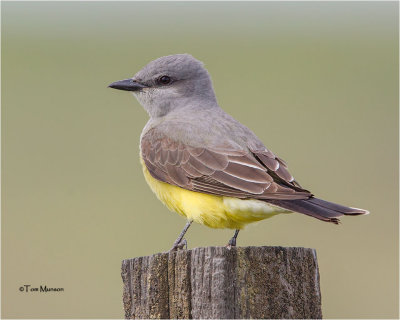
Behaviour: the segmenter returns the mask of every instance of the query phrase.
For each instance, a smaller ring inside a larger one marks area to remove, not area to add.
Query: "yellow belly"
[[[159,200],[165,204],[169,209],[189,219],[212,228],[242,229],[246,224],[268,218],[280,213],[289,213],[283,209],[271,206],[262,201],[253,199],[243,200],[236,198],[212,195],[191,191],[159,181],[151,176],[142,159],[141,160],[144,174],[146,181]]]

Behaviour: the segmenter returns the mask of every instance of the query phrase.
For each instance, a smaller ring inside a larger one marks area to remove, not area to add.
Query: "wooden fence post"
[[[285,319],[292,318],[322,318],[318,267],[315,249],[275,247],[240,247],[229,249],[222,247],[206,247],[167,253],[161,253],[150,256],[130,259],[122,261],[122,276],[124,285],[123,298],[126,319],[143,318],[212,318],[216,319],[261,318]]]

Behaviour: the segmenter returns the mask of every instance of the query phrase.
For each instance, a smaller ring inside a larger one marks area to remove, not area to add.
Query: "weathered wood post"
[[[272,318],[276,319],[299,318],[322,318],[318,267],[315,249],[275,247],[241,247],[229,249],[222,247],[206,247],[167,253],[161,253],[150,256],[130,259],[122,261],[122,276],[124,285],[123,300],[126,319],[141,318],[228,318],[232,319],[245,318]]]

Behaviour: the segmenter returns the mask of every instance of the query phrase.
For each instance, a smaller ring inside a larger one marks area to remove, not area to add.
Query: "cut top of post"
[[[322,318],[318,267],[315,249],[275,247],[234,247],[230,249],[223,247],[207,247],[166,253],[161,253],[150,256],[124,260],[122,264],[122,276],[124,284],[124,298],[125,317],[129,319],[138,318],[223,318],[227,319],[252,318]]]

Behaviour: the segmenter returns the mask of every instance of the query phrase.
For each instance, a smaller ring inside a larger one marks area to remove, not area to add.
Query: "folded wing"
[[[152,129],[143,136],[141,142],[141,154],[145,164],[151,175],[156,179],[188,190],[223,196],[235,197],[245,199],[255,199],[266,200],[270,199],[283,200],[306,199],[312,196],[310,192],[300,187],[289,172],[284,161],[266,149],[260,150],[234,150],[230,148],[219,147],[209,148],[196,148],[171,139]]]

